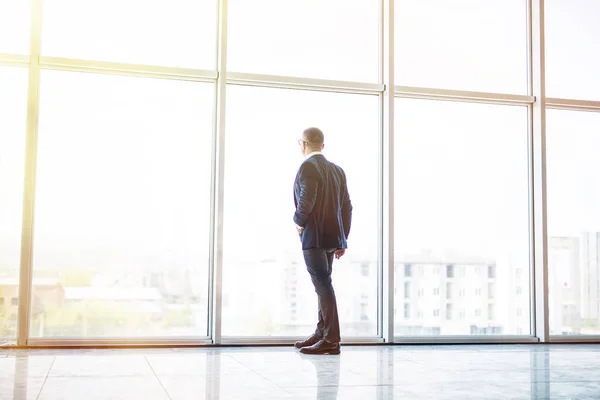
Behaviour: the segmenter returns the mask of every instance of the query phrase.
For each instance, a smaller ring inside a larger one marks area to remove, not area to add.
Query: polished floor
[[[160,400],[241,399],[478,399],[600,399],[600,345],[453,345],[449,346],[343,346],[341,356],[303,356],[291,347],[103,350],[0,350],[0,399],[81,400],[109,399]]]

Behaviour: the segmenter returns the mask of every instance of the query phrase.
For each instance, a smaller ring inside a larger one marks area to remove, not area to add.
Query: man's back
[[[321,154],[317,154],[308,158],[301,166],[297,175],[294,187],[296,210],[294,220],[297,225],[304,228],[301,236],[303,249],[317,248],[330,249],[345,249],[347,245],[347,238],[350,232],[352,207],[347,187],[346,177],[342,168],[329,161]]]

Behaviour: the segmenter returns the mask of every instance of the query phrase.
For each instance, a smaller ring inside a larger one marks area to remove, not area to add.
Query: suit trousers
[[[340,330],[336,298],[332,283],[332,268],[335,249],[323,249],[313,248],[311,249],[303,250],[304,259],[313,284],[318,297],[318,323],[315,332],[315,336],[325,339],[330,342],[340,343]]]

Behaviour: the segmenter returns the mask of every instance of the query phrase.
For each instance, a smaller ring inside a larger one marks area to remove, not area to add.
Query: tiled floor
[[[421,346],[343,347],[341,356],[303,356],[292,348],[230,348],[107,350],[0,350],[0,399],[83,400],[107,399],[160,400],[241,399],[462,399],[600,399],[600,345],[531,345],[455,346]]]

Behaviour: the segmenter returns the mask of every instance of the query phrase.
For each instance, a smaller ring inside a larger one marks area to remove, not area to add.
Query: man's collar
[[[312,152],[305,157],[305,160],[307,160],[311,157],[315,155],[322,155],[321,151],[315,151],[313,152]]]

